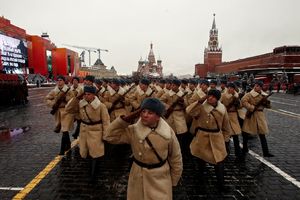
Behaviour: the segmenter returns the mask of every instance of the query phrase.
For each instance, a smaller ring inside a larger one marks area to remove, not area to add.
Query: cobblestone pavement
[[[184,169],[182,178],[178,186],[174,188],[174,200],[211,199],[300,199],[300,158],[299,153],[300,145],[300,116],[296,115],[300,113],[300,97],[287,94],[274,94],[271,98],[274,110],[266,111],[268,121],[271,134],[267,138],[270,150],[276,156],[259,161],[260,157],[255,158],[255,154],[262,155],[260,141],[256,138],[250,139],[249,146],[252,151],[247,155],[244,162],[236,161],[234,155],[230,154],[225,164],[225,192],[221,193],[215,189],[216,179],[213,167],[208,164],[203,178],[199,175],[197,159],[184,152]],[[49,113],[50,109],[45,106],[43,98],[50,88],[30,89],[29,103],[26,107],[3,108],[0,112],[0,125],[5,125],[11,127],[20,127],[28,125],[32,128],[27,132],[10,137],[1,135],[0,140],[0,199],[11,199],[43,170],[58,154],[61,136],[53,132],[54,118]],[[40,182],[26,195],[24,199],[126,199],[126,190],[130,164],[128,160],[130,152],[129,146],[125,145],[112,146],[112,150],[98,163],[97,182],[89,182],[89,159],[81,159],[76,146],[58,162]],[[284,111],[292,112],[286,114]],[[233,143],[231,149],[233,154]]]

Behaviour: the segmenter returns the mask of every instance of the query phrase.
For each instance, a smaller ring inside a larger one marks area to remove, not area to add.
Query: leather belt
[[[88,122],[81,120],[80,121],[84,124],[88,125],[92,125],[101,124],[102,122],[102,120],[97,121],[93,122]]]
[[[167,159],[166,159],[161,162],[153,164],[147,164],[137,160],[137,158],[136,160],[134,156],[133,158],[132,158],[134,162],[138,165],[143,168],[152,169],[161,167],[166,163]]]
[[[199,130],[212,133],[219,133],[220,131],[220,129],[210,129],[199,127],[198,126],[195,130],[196,133],[198,130]]]

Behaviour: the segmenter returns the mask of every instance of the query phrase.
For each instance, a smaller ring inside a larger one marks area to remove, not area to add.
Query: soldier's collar
[[[171,137],[172,130],[165,120],[161,118],[160,119],[158,123],[158,126],[153,130],[149,127],[143,125],[140,118],[134,125],[133,125],[135,133],[140,140],[144,140],[151,132],[154,132],[158,134],[164,138],[166,139],[170,139]]]

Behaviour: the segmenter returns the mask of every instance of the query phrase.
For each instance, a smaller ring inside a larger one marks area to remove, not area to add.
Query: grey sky
[[[300,17],[299,12],[300,0],[217,0],[213,1],[193,0],[89,0],[85,1],[73,0],[54,0],[50,1],[30,0],[0,0],[0,14],[11,21],[11,23],[25,29],[28,34],[39,35],[43,32],[48,32],[52,41],[60,48],[62,43],[75,45],[108,49],[108,53],[102,53],[101,58],[108,67],[114,66],[119,74],[129,74],[136,69],[139,58],[148,55],[151,41],[153,42],[155,56],[161,58],[165,74],[174,73],[175,75],[194,74],[194,64],[203,62],[203,52],[207,44],[214,13],[216,13],[216,24],[219,31],[219,42],[223,49],[223,62],[270,52],[276,47],[283,45],[300,45]],[[95,54],[93,61],[97,58]],[[80,52],[80,50],[72,49]]]

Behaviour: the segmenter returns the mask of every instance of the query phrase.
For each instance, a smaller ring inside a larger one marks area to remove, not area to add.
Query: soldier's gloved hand
[[[121,118],[125,121],[129,123],[132,123],[135,119],[139,117],[142,110],[140,109],[139,109],[135,111],[130,113],[131,114],[129,114],[125,116],[121,116]]]

